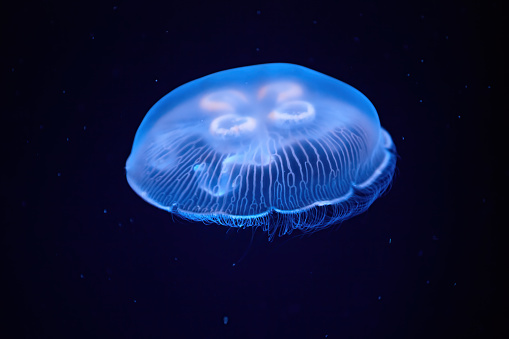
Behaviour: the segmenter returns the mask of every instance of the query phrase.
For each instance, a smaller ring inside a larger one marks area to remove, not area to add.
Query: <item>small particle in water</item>
[[[225,316],[224,315],[223,320],[224,325],[226,325],[227,324],[229,319],[227,318],[229,317]]]

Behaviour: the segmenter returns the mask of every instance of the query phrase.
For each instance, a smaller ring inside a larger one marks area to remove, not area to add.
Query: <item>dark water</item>
[[[494,310],[503,293],[495,288],[504,269],[503,251],[496,247],[499,232],[505,222],[495,221],[496,187],[507,180],[507,171],[498,176],[499,141],[492,125],[501,124],[505,109],[495,105],[495,94],[504,92],[499,76],[508,73],[500,63],[503,43],[502,2],[402,2],[370,1],[204,3],[111,1],[84,2],[44,1],[18,4],[6,10],[2,22],[2,79],[8,83],[4,89],[3,170],[2,263],[4,328],[12,333],[9,337],[48,338],[414,338],[503,337],[503,311]],[[399,153],[396,175],[391,190],[365,213],[331,229],[302,237],[297,233],[268,242],[266,233],[183,221],[142,201],[127,185],[124,167],[138,125],[152,104],[179,85],[219,70],[268,62],[287,62],[303,65],[342,80],[363,92],[376,106],[383,126],[391,133]]]

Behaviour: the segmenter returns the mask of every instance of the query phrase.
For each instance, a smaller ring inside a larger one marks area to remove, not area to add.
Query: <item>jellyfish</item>
[[[344,82],[302,66],[284,63],[271,63],[231,69],[208,75],[178,87],[162,98],[149,110],[138,129],[126,165],[127,181],[134,191],[150,204],[186,219],[235,227],[262,227],[270,236],[287,234],[295,230],[313,232],[341,222],[365,211],[390,185],[396,165],[396,149],[389,133],[381,127],[378,115],[372,103],[359,91]]]

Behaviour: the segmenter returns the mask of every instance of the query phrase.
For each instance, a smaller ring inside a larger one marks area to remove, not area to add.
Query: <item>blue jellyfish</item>
[[[390,135],[380,125],[379,118],[373,105],[361,92],[341,81],[302,66],[283,63],[272,63],[226,70],[203,77],[178,87],[158,101],[148,112],[137,131],[131,153],[126,162],[127,180],[134,191],[152,205],[191,220],[215,223],[232,227],[262,226],[270,235],[291,233],[295,228],[306,232],[318,230],[363,212],[386,190],[392,179],[396,162],[396,150]]]

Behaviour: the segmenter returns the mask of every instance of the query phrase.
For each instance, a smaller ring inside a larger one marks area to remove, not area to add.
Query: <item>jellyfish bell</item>
[[[126,167],[127,180],[134,191],[151,204],[188,219],[215,223],[233,227],[262,226],[271,235],[288,233],[295,229],[312,232],[334,223],[338,223],[364,211],[386,190],[392,179],[396,161],[395,147],[389,134],[382,128],[375,107],[362,93],[339,80],[298,65],[277,63],[243,67],[215,73],[182,85],[165,96],[150,109],[138,129]]]

